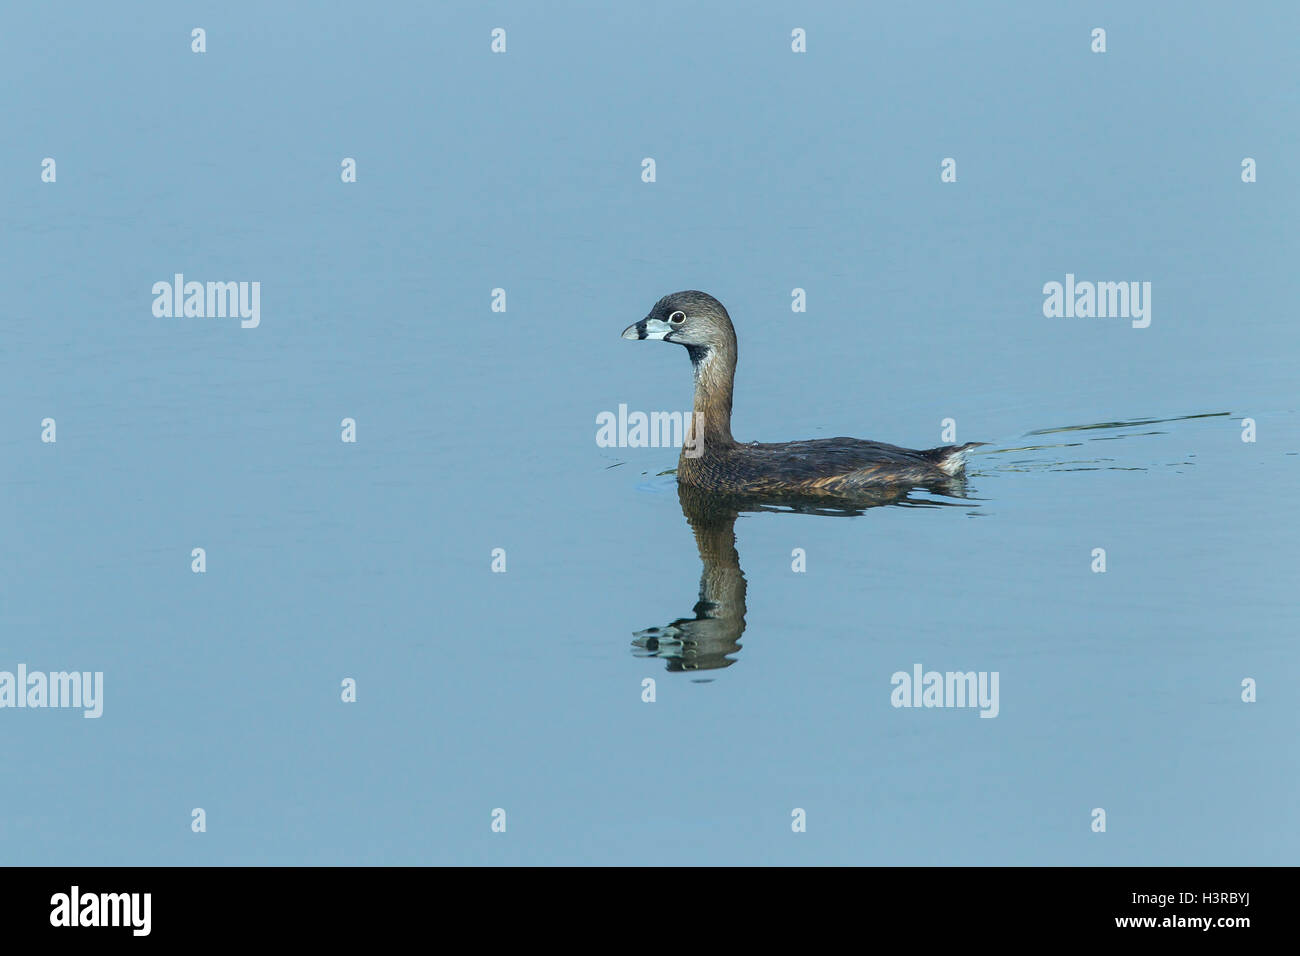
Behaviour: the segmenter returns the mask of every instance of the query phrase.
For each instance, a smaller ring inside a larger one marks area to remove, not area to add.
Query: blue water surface
[[[1293,864],[1298,861],[1297,362],[1297,7],[1289,3],[703,4],[666,0],[654,4],[388,3],[10,4],[0,17],[0,202],[7,292],[0,313],[0,669],[102,671],[103,711],[1,708],[0,862],[18,864]],[[733,523],[745,592],[741,646],[696,669],[632,643],[640,631],[695,618],[703,559],[675,490],[676,449],[599,446],[601,411],[689,409],[691,373],[682,349],[618,338],[664,293],[695,287],[726,303],[740,336],[734,431],[744,441],[856,435],[916,447],[980,439],[964,499],[926,493],[852,517],[747,511]],[[891,675],[914,667],[1000,674],[1000,711],[891,707]],[[259,281],[261,321],[154,316],[152,286],[179,273],[194,281]],[[1044,284],[1082,280],[1151,282],[1151,322],[1044,316]]]

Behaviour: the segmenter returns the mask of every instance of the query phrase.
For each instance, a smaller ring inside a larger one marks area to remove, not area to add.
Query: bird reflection
[[[706,492],[679,483],[678,490],[682,510],[695,537],[702,566],[698,598],[691,617],[683,617],[659,627],[652,627],[636,632],[633,644],[637,656],[662,658],[669,672],[715,670],[733,665],[746,624],[746,579],[741,569],[734,528],[737,517],[743,512],[783,512],[846,517],[861,515],[868,509],[890,504],[935,506],[946,503],[911,498],[911,487],[881,488],[847,502],[828,504],[826,499],[777,498],[754,498]],[[924,489],[953,499],[965,497],[964,482],[954,481]]]

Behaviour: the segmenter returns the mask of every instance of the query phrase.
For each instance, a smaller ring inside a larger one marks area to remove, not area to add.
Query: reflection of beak
[[[659,319],[646,318],[626,328],[622,334],[622,339],[637,340],[652,339],[665,340],[672,330],[669,324]]]

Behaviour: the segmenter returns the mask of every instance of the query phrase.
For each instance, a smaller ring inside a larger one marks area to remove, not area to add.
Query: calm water
[[[23,864],[446,863],[1296,863],[1297,836],[1297,366],[1294,6],[1153,4],[1084,14],[1025,2],[984,8],[747,5],[747,16],[670,1],[645,7],[393,4],[382,10],[313,4],[10,8],[0,26],[4,142],[0,164],[6,291],[0,364],[0,669],[103,671],[103,711],[0,709],[7,786],[0,788],[0,861]],[[688,409],[691,369],[681,348],[618,338],[664,292],[701,287],[728,304],[741,340],[734,433],[746,441],[851,435],[928,448],[951,417],[959,441],[982,440],[963,500],[922,493],[854,516],[700,512],[678,500],[674,448],[598,448],[600,411]],[[1000,713],[891,707],[891,675],[914,667],[1000,674]],[[1042,285],[1065,278],[1152,282],[1150,327],[1119,318],[1044,318]],[[261,282],[261,320],[154,317],[152,285],[186,278]],[[1108,29],[1108,53],[1088,51],[1092,26]],[[488,52],[494,26],[507,28],[507,54]],[[702,571],[716,609],[697,616]],[[808,53],[790,52],[791,28],[807,29]],[[189,51],[193,26],[207,29],[207,53]],[[957,159],[957,183],[940,183],[942,158]],[[357,183],[340,182],[342,158],[357,159]],[[57,160],[57,182],[40,182],[42,158]],[[1245,156],[1258,161],[1258,182],[1240,181]],[[807,290],[807,312],[790,311],[792,288]],[[792,809],[807,811],[807,833],[791,833]]]

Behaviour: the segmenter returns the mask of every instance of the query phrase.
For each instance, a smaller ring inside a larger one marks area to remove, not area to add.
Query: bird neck
[[[732,409],[733,383],[737,357],[734,345],[714,346],[688,346],[695,373],[695,390],[692,421],[687,444],[683,449],[682,457],[700,457],[699,453],[688,456],[688,449],[700,449],[700,438],[703,440],[702,454],[707,455],[734,445],[730,424]]]

